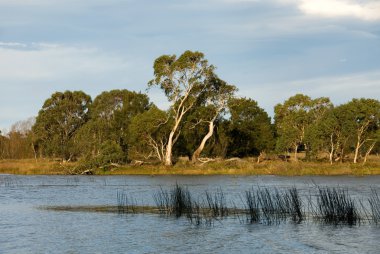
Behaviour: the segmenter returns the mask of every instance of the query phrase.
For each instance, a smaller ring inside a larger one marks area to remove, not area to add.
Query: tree
[[[55,92],[50,98],[46,100],[36,119],[36,123],[33,127],[33,130],[45,154],[51,156],[58,156],[64,160],[71,160],[75,154],[73,148],[73,138],[77,130],[88,120],[88,108],[91,104],[91,100],[90,96],[81,91],[66,91],[64,92]]]
[[[113,90],[109,91],[105,91],[96,97],[89,109],[89,120],[78,132],[76,136],[76,142],[78,149],[84,155],[88,156],[89,154],[93,157],[98,156],[102,147],[104,142],[112,140],[121,147],[126,158],[128,151],[128,131],[129,125],[133,117],[149,109],[150,105],[148,96],[144,94],[126,90]]]
[[[34,116],[24,121],[18,121],[12,125],[10,130],[7,134],[7,157],[12,159],[16,159],[31,158],[35,155],[35,151],[31,137],[31,130],[35,120]]]
[[[354,99],[348,103],[344,105],[346,112],[344,117],[349,120],[354,127],[353,129],[355,133],[353,133],[355,142],[354,158],[353,162],[357,163],[360,150],[366,143],[375,143],[372,147],[372,145],[369,146],[369,152],[371,151],[378,140],[375,138],[377,129],[379,128],[380,118],[380,103],[378,100],[370,99],[363,99]]]
[[[229,101],[230,122],[229,123],[229,134],[228,155],[231,156],[244,157],[249,156],[258,155],[262,152],[272,150],[274,146],[274,132],[271,124],[271,120],[267,113],[263,109],[258,106],[257,102],[249,98],[234,98]]]
[[[212,74],[213,76],[214,67],[208,64],[208,60],[204,59],[204,54],[200,52],[185,51],[178,59],[175,55],[164,55],[156,59],[154,63],[154,74],[155,78],[149,82],[149,87],[158,86],[163,91],[171,104],[169,113],[173,115],[173,123],[167,139],[167,143],[165,148],[164,165],[172,165],[172,149],[180,134],[180,126],[184,117],[195,105],[199,97],[207,87],[206,81]]]
[[[164,161],[165,155],[165,147],[167,146],[167,142],[168,134],[170,131],[171,120],[166,112],[159,109],[153,104],[150,109],[132,118],[131,123],[129,127],[129,141],[131,145],[131,156],[140,159],[140,157],[146,158],[154,157],[161,161]]]
[[[224,112],[227,107],[228,102],[232,97],[236,91],[236,87],[228,84],[224,81],[220,79],[215,75],[210,77],[207,81],[207,85],[208,87],[203,95],[204,114],[198,118],[198,123],[205,122],[208,126],[208,132],[205,134],[196,150],[193,152],[192,159],[193,163],[197,162],[199,157],[203,150],[207,141],[213,136],[215,126],[215,122],[222,112]]]
[[[295,161],[297,161],[298,146],[303,145],[306,151],[309,152],[309,142],[305,142],[305,137],[310,126],[318,121],[322,118],[323,114],[327,112],[332,106],[328,98],[321,97],[313,100],[308,96],[302,94],[298,94],[291,97],[282,104],[277,104],[275,107],[275,121],[277,132],[279,136],[278,143],[278,148],[288,150],[289,148],[293,148]]]
[[[339,153],[339,158],[342,162],[344,156],[344,152],[346,149],[347,142],[350,134],[347,130],[349,126],[344,121],[341,116],[345,110],[340,107],[335,107],[337,108],[332,108],[322,116],[320,120],[311,125],[307,134],[307,139],[310,143],[313,148],[313,151],[315,154],[322,151],[329,153],[329,158],[330,164],[332,164],[336,155]]]
[[[380,126],[377,126],[376,130],[371,131],[370,135],[368,138],[368,143],[367,141],[364,145],[365,151],[364,159],[363,160],[363,164],[365,164],[367,160],[367,159],[370,154],[374,149],[377,143],[378,144],[380,141]]]

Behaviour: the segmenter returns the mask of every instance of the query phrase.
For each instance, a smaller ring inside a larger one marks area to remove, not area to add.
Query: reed
[[[159,188],[161,189],[157,192],[153,194],[153,198],[158,209],[161,214],[170,214],[171,205],[171,201],[170,195],[168,191],[162,189],[162,187]]]
[[[138,206],[136,200],[131,197],[125,190],[117,190],[117,206],[109,207],[53,207],[53,210],[86,211],[111,212],[117,212],[122,214],[143,213],[163,214],[177,218],[184,217],[193,225],[213,225],[214,221],[221,221],[224,217],[234,215],[238,217],[240,222],[249,223],[276,224],[290,220],[295,223],[310,219],[315,222],[319,222],[336,225],[338,224],[353,225],[361,224],[361,221],[378,224],[380,221],[380,199],[376,190],[373,188],[367,204],[352,198],[346,189],[316,186],[316,195],[309,195],[307,213],[305,212],[304,203],[299,191],[295,186],[287,189],[267,188],[252,188],[244,192],[243,207],[237,207],[234,203],[232,208],[228,208],[226,195],[221,189],[217,189],[216,193],[204,192],[204,196],[198,197],[198,201],[194,199],[192,193],[185,187],[177,184],[168,190],[161,189],[153,195],[156,206]]]
[[[293,221],[296,222],[301,222],[304,218],[303,204],[302,199],[301,199],[297,188],[295,187],[288,189],[288,196],[289,212]]]
[[[318,186],[318,190],[319,194],[317,197],[317,209],[318,213],[315,217],[320,219],[326,223],[333,224],[340,224],[355,225],[361,221],[361,217],[360,217],[356,203],[350,196],[347,191],[348,190],[333,188],[322,188]]]
[[[128,195],[128,193],[123,190],[118,190],[117,193],[117,206],[118,212],[119,214],[136,213],[137,207],[137,202],[133,198]]]
[[[260,208],[260,203],[259,199],[254,190],[250,190],[245,192],[245,199],[246,205],[247,217],[246,219],[249,224],[260,222],[261,215]]]
[[[208,213],[211,217],[215,218],[219,217],[222,218],[229,215],[229,210],[227,207],[227,203],[225,195],[223,191],[219,188],[215,194],[213,195],[207,191],[205,192],[206,200],[206,205],[205,209],[208,209]]]
[[[153,197],[157,206],[159,210],[163,214],[170,215],[174,215],[178,218],[186,214],[188,215],[192,213],[193,209],[192,204],[193,206],[193,201],[190,193],[188,189],[177,184],[169,192],[160,188],[160,191],[154,194]]]
[[[367,202],[369,202],[372,214],[372,219],[375,224],[378,224],[380,221],[380,199],[376,190],[374,189],[371,190],[371,195]]]
[[[278,223],[286,220],[290,217],[293,222],[299,222],[303,220],[304,216],[303,205],[297,189],[294,187],[284,191],[280,191],[276,188],[272,189],[264,188],[265,189],[259,188],[256,190],[252,189],[245,192],[245,205],[246,221],[249,223],[258,223],[258,222],[267,224]]]

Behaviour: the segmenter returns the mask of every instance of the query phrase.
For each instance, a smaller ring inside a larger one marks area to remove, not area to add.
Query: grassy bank
[[[204,164],[192,165],[194,164],[178,164],[172,167],[167,167],[159,165],[127,166],[116,168],[110,171],[98,170],[97,169],[96,174],[110,174],[114,175],[121,174],[128,174],[132,175],[136,174],[155,175],[225,175],[282,175],[286,176],[307,175],[375,175],[380,174],[380,163],[376,162],[370,162],[365,165],[348,163],[338,163],[331,165],[329,163],[315,162],[294,162],[272,161],[268,161],[258,164],[252,161],[246,160],[238,160],[236,161],[227,161],[211,162]]]
[[[70,168],[74,167],[76,165],[73,163],[67,163],[63,164],[59,161],[47,159],[40,159],[36,160],[32,159],[22,159],[18,160],[0,160],[0,174],[10,174],[33,175],[55,175],[68,174]]]
[[[286,176],[305,175],[376,175],[380,174],[380,158],[374,155],[365,165],[349,163],[335,163],[331,165],[326,162],[303,162],[265,161],[258,164],[254,159],[242,159],[219,161],[215,161],[202,164],[193,164],[184,162],[178,163],[172,167],[166,167],[159,164],[147,164],[139,166],[127,165],[107,170],[101,169],[93,170],[96,175],[282,175]],[[70,174],[77,164],[73,163],[64,163],[54,160],[38,160],[27,159],[23,160],[0,160],[0,173],[4,174],[45,175],[49,175]]]

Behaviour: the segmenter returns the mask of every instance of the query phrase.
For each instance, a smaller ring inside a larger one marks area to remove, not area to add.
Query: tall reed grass
[[[117,193],[117,205],[118,213],[123,214],[132,213],[136,213],[137,204],[136,200],[129,195],[128,194],[126,191],[122,190],[118,190]]]
[[[351,225],[355,225],[360,222],[362,218],[359,214],[358,204],[352,199],[347,190],[338,188],[323,188],[318,186],[318,190],[319,194],[317,197],[317,214],[315,214],[315,217],[320,219],[326,223],[333,224],[337,224],[341,223]]]

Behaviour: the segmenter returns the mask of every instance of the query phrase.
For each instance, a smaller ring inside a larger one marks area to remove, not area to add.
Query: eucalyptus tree
[[[170,113],[173,117],[173,121],[168,136],[165,148],[164,165],[172,165],[172,160],[173,146],[177,140],[180,134],[181,124],[185,115],[193,108],[195,107],[199,96],[207,89],[207,79],[213,75],[214,67],[204,58],[204,54],[200,52],[185,51],[182,55],[177,58],[175,55],[164,55],[156,59],[154,63],[154,74],[155,78],[148,83],[149,87],[158,86],[164,92],[170,103]]]
[[[154,105],[152,105],[149,110],[137,115],[132,118],[131,123],[129,127],[129,141],[131,146],[129,153],[131,158],[141,159],[142,158],[147,159],[152,157],[157,159],[163,163],[165,156],[165,150],[167,143],[168,133],[170,133],[170,128],[169,128],[172,119],[170,119],[168,113],[159,109]]]
[[[318,98],[313,100],[308,96],[301,94],[297,94],[291,97],[282,104],[277,104],[275,107],[275,121],[277,132],[279,136],[278,143],[281,149],[286,149],[293,148],[294,154],[294,159],[297,161],[298,146],[304,145],[306,150],[309,150],[308,142],[305,142],[305,137],[310,126],[320,120],[332,105],[329,99],[324,97]]]
[[[73,138],[79,128],[85,124],[88,119],[88,109],[91,104],[91,97],[88,95],[81,91],[66,91],[64,92],[56,92],[48,99],[44,103],[41,110],[39,112],[33,127],[33,132],[35,133],[36,139],[43,151],[45,155],[59,157],[64,160],[70,160],[75,155],[75,151],[73,148]]]
[[[77,145],[84,154],[91,154],[92,157],[97,156],[101,151],[102,144],[105,142],[112,141],[122,149],[126,158],[128,147],[128,131],[129,125],[133,117],[149,109],[150,105],[148,95],[127,90],[113,90],[103,92],[95,98],[90,108],[90,120],[81,128],[76,137]]]
[[[274,136],[274,130],[269,116],[263,109],[259,107],[256,101],[249,98],[234,98],[229,101],[229,110],[230,116],[228,130],[229,141],[227,150],[229,156],[235,156],[239,157],[254,156],[258,155],[263,152],[267,152],[273,149],[275,143]]]
[[[376,133],[379,127],[380,123],[380,101],[373,99],[366,99],[363,98],[359,99],[354,99],[341,107],[345,107],[345,113],[343,116],[352,127],[352,134],[354,142],[354,158],[353,162],[357,164],[361,148],[365,147],[365,144],[372,143],[373,145],[368,145],[367,151],[364,153],[369,154],[375,145],[377,141],[377,135]]]
[[[365,164],[369,155],[374,149],[376,145],[380,143],[380,126],[377,126],[376,130],[371,131],[370,135],[368,138],[367,142],[363,145],[365,153],[364,152],[363,164]]]
[[[213,135],[215,126],[215,122],[220,115],[227,109],[228,102],[234,95],[237,90],[235,86],[227,84],[226,82],[220,79],[216,75],[212,75],[206,82],[207,88],[204,94],[202,94],[201,99],[204,113],[199,116],[196,123],[206,123],[208,126],[208,131],[203,137],[199,145],[195,150],[192,155],[192,162],[196,163],[204,148],[206,143]]]
[[[307,134],[307,138],[313,148],[313,152],[316,154],[320,152],[327,152],[329,155],[329,162],[332,164],[335,158],[338,154],[340,155],[339,159],[343,160],[344,153],[349,136],[349,133],[347,132],[347,128],[341,118],[342,111],[340,107],[335,107],[337,108],[332,108],[322,116],[320,120],[311,125],[309,130]]]

